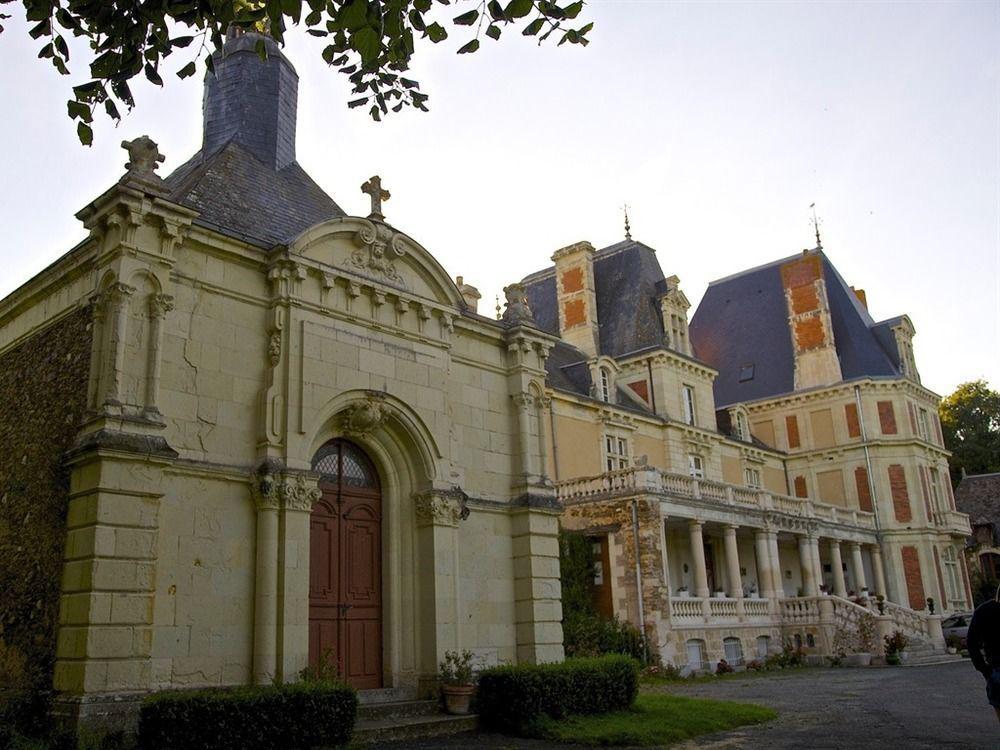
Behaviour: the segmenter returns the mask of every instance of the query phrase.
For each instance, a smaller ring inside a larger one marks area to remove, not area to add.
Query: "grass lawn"
[[[778,714],[770,708],[749,704],[692,698],[665,694],[647,694],[639,696],[630,710],[590,716],[572,716],[557,721],[545,717],[534,723],[529,731],[532,736],[551,741],[599,746],[653,746],[679,742],[698,735],[727,730],[743,725],[761,723],[775,718]]]

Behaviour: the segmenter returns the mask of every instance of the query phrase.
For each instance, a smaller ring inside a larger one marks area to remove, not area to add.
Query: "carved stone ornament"
[[[438,525],[457,527],[460,521],[464,517],[462,503],[456,498],[440,493],[429,492],[419,494],[414,496],[414,504],[417,526]]]
[[[364,273],[382,278],[398,286],[405,286],[402,278],[395,266],[394,261],[405,254],[400,235],[384,224],[378,223],[364,226],[352,237],[358,248],[351,254],[350,263]]]
[[[154,172],[165,159],[164,155],[159,152],[158,146],[148,135],[144,135],[131,141],[122,141],[121,146],[128,152],[129,160],[125,165],[127,171],[121,182],[137,182],[148,187],[162,188],[162,178]]]
[[[272,463],[265,463],[251,475],[251,495],[257,511],[268,510],[277,510],[282,507],[292,510],[311,511],[313,504],[320,499],[322,492],[318,487],[314,478],[307,474],[289,472]]]
[[[343,434],[349,436],[363,436],[374,431],[383,425],[388,415],[388,408],[385,403],[385,395],[379,392],[369,392],[363,401],[349,405],[340,416],[340,429]]]
[[[281,332],[276,330],[271,333],[269,338],[267,351],[269,364],[273,367],[276,367],[280,361],[281,353]]]
[[[535,322],[529,306],[525,286],[520,283],[515,283],[503,288],[506,299],[506,307],[501,320],[510,325],[516,325],[524,323],[533,325]]]

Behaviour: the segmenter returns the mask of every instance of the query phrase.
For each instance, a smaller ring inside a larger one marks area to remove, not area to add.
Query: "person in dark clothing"
[[[973,665],[985,677],[988,700],[1000,721],[1000,587],[998,587],[996,598],[980,605],[974,612],[967,633],[967,646]]]

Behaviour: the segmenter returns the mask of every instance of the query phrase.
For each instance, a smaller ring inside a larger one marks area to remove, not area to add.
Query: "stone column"
[[[278,567],[278,537],[280,497],[276,484],[279,479],[265,466],[252,476],[251,491],[256,511],[256,545],[253,662],[253,677],[255,684],[268,685],[277,677]]]
[[[526,483],[533,483],[537,475],[535,465],[539,455],[538,447],[532,429],[532,417],[531,412],[535,407],[535,399],[530,393],[520,393],[512,396],[515,405],[517,417],[520,460],[520,469]]]
[[[167,313],[173,309],[173,296],[160,294],[151,296],[149,300],[149,316],[150,324],[145,403],[145,408],[154,412],[158,412],[157,405],[159,386],[161,376],[162,326],[163,320]]]
[[[819,548],[819,537],[810,533],[809,537],[810,551],[813,563],[814,577],[818,594],[820,586],[824,584]]]
[[[818,592],[815,576],[814,565],[812,553],[812,546],[808,535],[800,535],[798,538],[800,565],[804,596],[816,596]]]
[[[420,627],[419,667],[422,683],[433,680],[437,670],[437,665],[443,658],[446,651],[460,649],[462,644],[458,643],[456,585],[456,530],[461,517],[461,509],[457,500],[442,492],[431,490],[414,496],[415,521],[417,529],[418,588],[417,597]]]
[[[781,564],[777,536],[777,532],[773,531],[767,532],[770,565],[776,598],[784,598],[785,594],[784,589],[784,579]]]
[[[861,596],[861,590],[867,587],[863,565],[861,550],[861,545],[858,543],[851,543],[850,547],[851,551],[851,569],[852,577],[857,587],[857,594]]]
[[[702,528],[702,523],[692,520],[689,524],[689,530],[692,562],[694,567],[695,595],[699,597],[706,598],[710,596],[708,585]]]
[[[834,595],[841,597],[847,597],[847,592],[840,546],[839,540],[834,539],[830,539],[829,544],[834,585]]]
[[[724,540],[729,588],[728,596],[739,599],[743,597],[742,583],[741,579],[737,537],[737,526],[728,524],[725,528]]]
[[[512,517],[512,541],[514,572],[515,612],[518,662],[535,664],[562,661],[565,655],[563,645],[561,592],[558,535],[559,529],[559,513],[554,510],[529,507],[517,510]]]
[[[777,596],[768,546],[768,536],[766,531],[759,530],[754,533],[758,580],[758,584],[761,597],[770,599]]]
[[[103,361],[101,368],[98,407],[108,404],[119,405],[121,400],[121,382],[124,365],[128,311],[128,301],[135,288],[121,282],[111,285],[104,293],[107,297],[107,306],[105,346]]]
[[[278,637],[278,678],[285,682],[295,681],[300,672],[308,665],[309,605],[310,520],[312,507],[322,494],[317,485],[318,476],[297,473],[284,475],[280,487],[282,521],[279,526],[277,609]]]
[[[871,555],[874,578],[875,594],[888,598],[884,570],[882,554],[882,548],[878,545],[871,546]]]

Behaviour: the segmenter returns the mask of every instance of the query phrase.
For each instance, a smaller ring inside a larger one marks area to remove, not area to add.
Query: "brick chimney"
[[[234,140],[270,167],[279,171],[295,161],[295,143],[298,75],[271,37],[256,33],[233,33],[220,51],[213,56],[215,73],[206,73],[203,106],[203,139],[202,154],[205,158]],[[267,59],[262,61],[256,47],[262,41],[267,51]]]
[[[813,252],[807,252],[795,259],[781,266],[781,277],[787,305],[789,326],[795,359],[794,386],[796,390],[831,384],[843,380],[835,345],[830,310],[826,290],[821,256]]]
[[[599,326],[593,269],[594,246],[584,241],[557,250],[551,258],[555,265],[560,333],[563,340],[585,352],[590,357],[596,357],[599,350]]]

